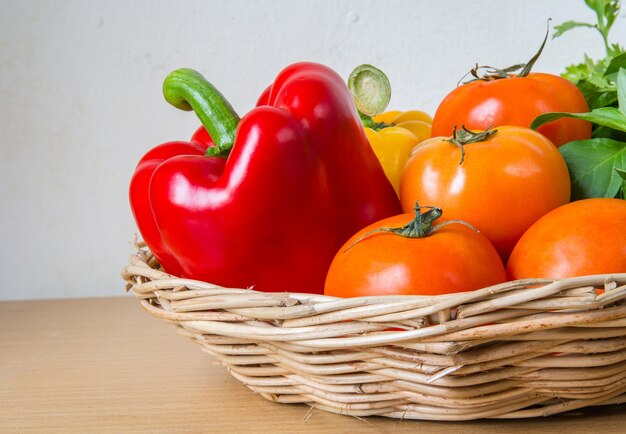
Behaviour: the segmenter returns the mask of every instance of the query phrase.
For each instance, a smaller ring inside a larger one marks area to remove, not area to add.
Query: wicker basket
[[[277,403],[305,403],[327,411],[354,416],[378,415],[395,418],[456,421],[484,418],[519,418],[545,416],[583,407],[626,402],[626,273],[559,280],[531,280],[511,282],[467,293],[436,296],[364,297],[345,299],[298,293],[263,293],[250,290],[225,288],[199,281],[175,278],[159,270],[159,265],[144,245],[137,248],[122,276],[148,313],[170,322],[228,368],[230,373],[252,390]]]

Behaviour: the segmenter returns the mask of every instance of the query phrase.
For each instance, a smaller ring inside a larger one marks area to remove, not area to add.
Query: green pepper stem
[[[183,68],[174,71],[167,76],[163,84],[163,93],[166,100],[175,107],[187,111],[194,111],[206,129],[215,144],[215,148],[209,147],[206,155],[226,157],[234,144],[236,129],[240,119],[230,104],[222,94],[198,72],[194,70]]]

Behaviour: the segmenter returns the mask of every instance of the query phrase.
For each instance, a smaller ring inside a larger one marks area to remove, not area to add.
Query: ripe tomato
[[[447,218],[465,220],[483,232],[496,248],[505,262],[520,237],[535,221],[549,211],[568,202],[570,195],[570,182],[566,163],[552,143],[536,131],[520,127],[504,126],[498,128],[496,133],[483,141],[463,145],[465,156],[461,165],[461,148],[442,136],[429,139],[416,147],[404,170],[400,186],[400,198],[404,213],[409,211],[415,202],[436,204],[445,210]]]
[[[504,267],[495,249],[485,236],[460,223],[450,223],[421,238],[410,238],[388,232],[370,233],[378,228],[400,227],[412,221],[416,217],[411,212],[381,220],[361,230],[345,243],[332,262],[325,283],[325,294],[340,297],[351,297],[373,295],[432,295],[473,290],[504,282],[506,277]]]
[[[507,274],[512,280],[530,277],[561,278],[597,274],[626,272],[626,201],[620,199],[596,198],[577,201],[567,204],[552,211],[541,218],[523,235],[515,247],[507,264]]]
[[[448,94],[438,107],[433,120],[432,136],[447,136],[451,134],[455,125],[464,126],[472,130],[483,130],[491,126],[511,125],[529,127],[537,115],[549,112],[568,112],[581,113],[590,111],[582,94],[575,85],[563,78],[555,75],[542,73],[530,73],[528,76],[486,80],[476,80],[458,87]],[[591,124],[586,121],[564,118],[541,126],[538,131],[550,139],[557,147],[574,140],[587,139],[591,137]]]

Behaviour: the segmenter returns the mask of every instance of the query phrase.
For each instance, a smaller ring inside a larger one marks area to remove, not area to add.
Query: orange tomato
[[[446,218],[466,220],[480,230],[494,245],[505,262],[520,237],[535,221],[551,210],[568,202],[570,197],[570,184],[568,171],[564,160],[552,143],[542,135],[528,128],[509,126],[497,127],[497,132],[483,141],[463,145],[465,156],[461,165],[461,148],[442,137],[429,139],[415,148],[403,173],[400,186],[400,196],[403,212],[409,211],[415,202],[436,204],[445,210]]]
[[[507,273],[510,279],[533,278],[562,278],[586,275],[626,272],[626,201],[620,199],[596,198],[581,200],[567,204],[552,211],[541,218],[523,235],[513,250],[507,265]]]
[[[584,97],[575,85],[563,78],[552,74],[540,73],[531,73],[525,77],[515,77],[487,80],[476,80],[458,87],[448,94],[438,107],[433,120],[432,129],[432,136],[447,136],[451,134],[454,127],[463,125],[469,129],[483,130],[491,126],[511,125],[529,127],[538,115],[549,112],[563,112],[586,113],[589,109]],[[574,140],[587,139],[591,137],[591,123],[580,120],[564,118],[541,126],[538,131],[550,139],[557,147]]]
[[[371,233],[377,229],[389,227],[400,227],[412,221],[416,217],[411,212],[382,220],[363,229],[353,236],[336,255],[330,267],[325,284],[325,294],[340,297],[350,297],[374,295],[432,295],[473,290],[504,282],[506,277],[504,267],[495,249],[485,236],[459,223],[450,223],[421,238],[410,238],[388,232]]]

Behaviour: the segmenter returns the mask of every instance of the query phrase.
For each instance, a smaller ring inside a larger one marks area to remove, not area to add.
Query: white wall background
[[[136,230],[127,201],[127,186],[137,160],[151,147],[163,141],[188,138],[199,123],[193,115],[171,108],[161,97],[161,82],[168,72],[182,66],[198,69],[226,95],[240,115],[246,112],[279,70],[293,61],[308,60],[325,63],[346,77],[354,66],[371,62],[386,71],[393,85],[392,109],[420,108],[433,114],[439,102],[475,62],[502,67],[530,59],[542,41],[548,16],[557,24],[570,19],[593,21],[594,17],[581,0],[445,0],[365,1],[347,0],[198,1],[56,0],[0,0],[0,272],[1,276],[0,299],[19,299],[119,295],[124,293],[119,273],[130,251],[129,240]],[[578,30],[549,43],[534,70],[560,73],[567,64],[580,61],[585,51],[595,58],[603,54],[601,39],[589,30]],[[625,10],[611,35],[614,41],[626,42]]]

